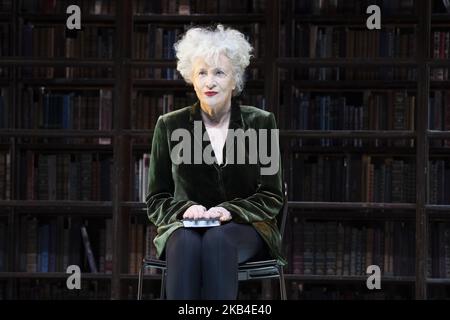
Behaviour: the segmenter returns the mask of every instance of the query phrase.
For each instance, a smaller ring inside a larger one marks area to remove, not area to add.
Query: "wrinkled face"
[[[235,87],[235,81],[233,73],[232,66],[230,59],[223,54],[220,54],[217,65],[210,65],[202,58],[198,58],[194,61],[193,70],[192,82],[197,96],[200,101],[201,105],[205,105],[213,109],[218,109],[226,105],[231,103],[232,92]]]

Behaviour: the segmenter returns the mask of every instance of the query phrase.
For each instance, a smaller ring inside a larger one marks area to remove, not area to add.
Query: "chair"
[[[273,260],[268,260],[247,262],[239,265],[238,270],[238,280],[242,281],[258,279],[263,279],[278,278],[279,280],[280,296],[283,301],[287,299],[284,275],[283,266],[274,259]],[[148,258],[144,258],[139,272],[137,300],[142,300],[142,291],[144,270],[148,268],[155,268],[161,270],[161,285],[160,298],[165,299],[165,281],[167,268],[166,266],[166,262],[162,260]],[[278,219],[278,223],[282,239],[284,238],[284,233],[286,224],[288,208],[287,189],[287,184],[284,182],[284,202],[281,214],[281,219]]]

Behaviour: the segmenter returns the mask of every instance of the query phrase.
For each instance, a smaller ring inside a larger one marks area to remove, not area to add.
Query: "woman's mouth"
[[[209,92],[205,92],[205,95],[210,96],[208,97],[216,95],[218,93],[213,91],[207,91]]]

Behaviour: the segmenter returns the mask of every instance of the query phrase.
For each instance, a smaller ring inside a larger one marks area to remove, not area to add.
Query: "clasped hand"
[[[183,219],[218,219],[223,222],[231,220],[231,213],[226,209],[222,207],[212,207],[207,210],[204,206],[200,205],[192,205],[185,211],[183,215]]]

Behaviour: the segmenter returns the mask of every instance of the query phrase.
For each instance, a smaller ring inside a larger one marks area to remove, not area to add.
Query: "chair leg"
[[[142,294],[143,280],[144,270],[145,266],[143,262],[139,271],[138,282],[138,287],[137,300],[141,300],[142,298]]]
[[[285,283],[283,267],[279,267],[279,273],[280,291],[280,296],[281,300],[287,300],[286,288]]]
[[[166,299],[165,298],[165,286],[166,270],[164,269],[162,270],[161,281],[160,298],[162,300]]]

